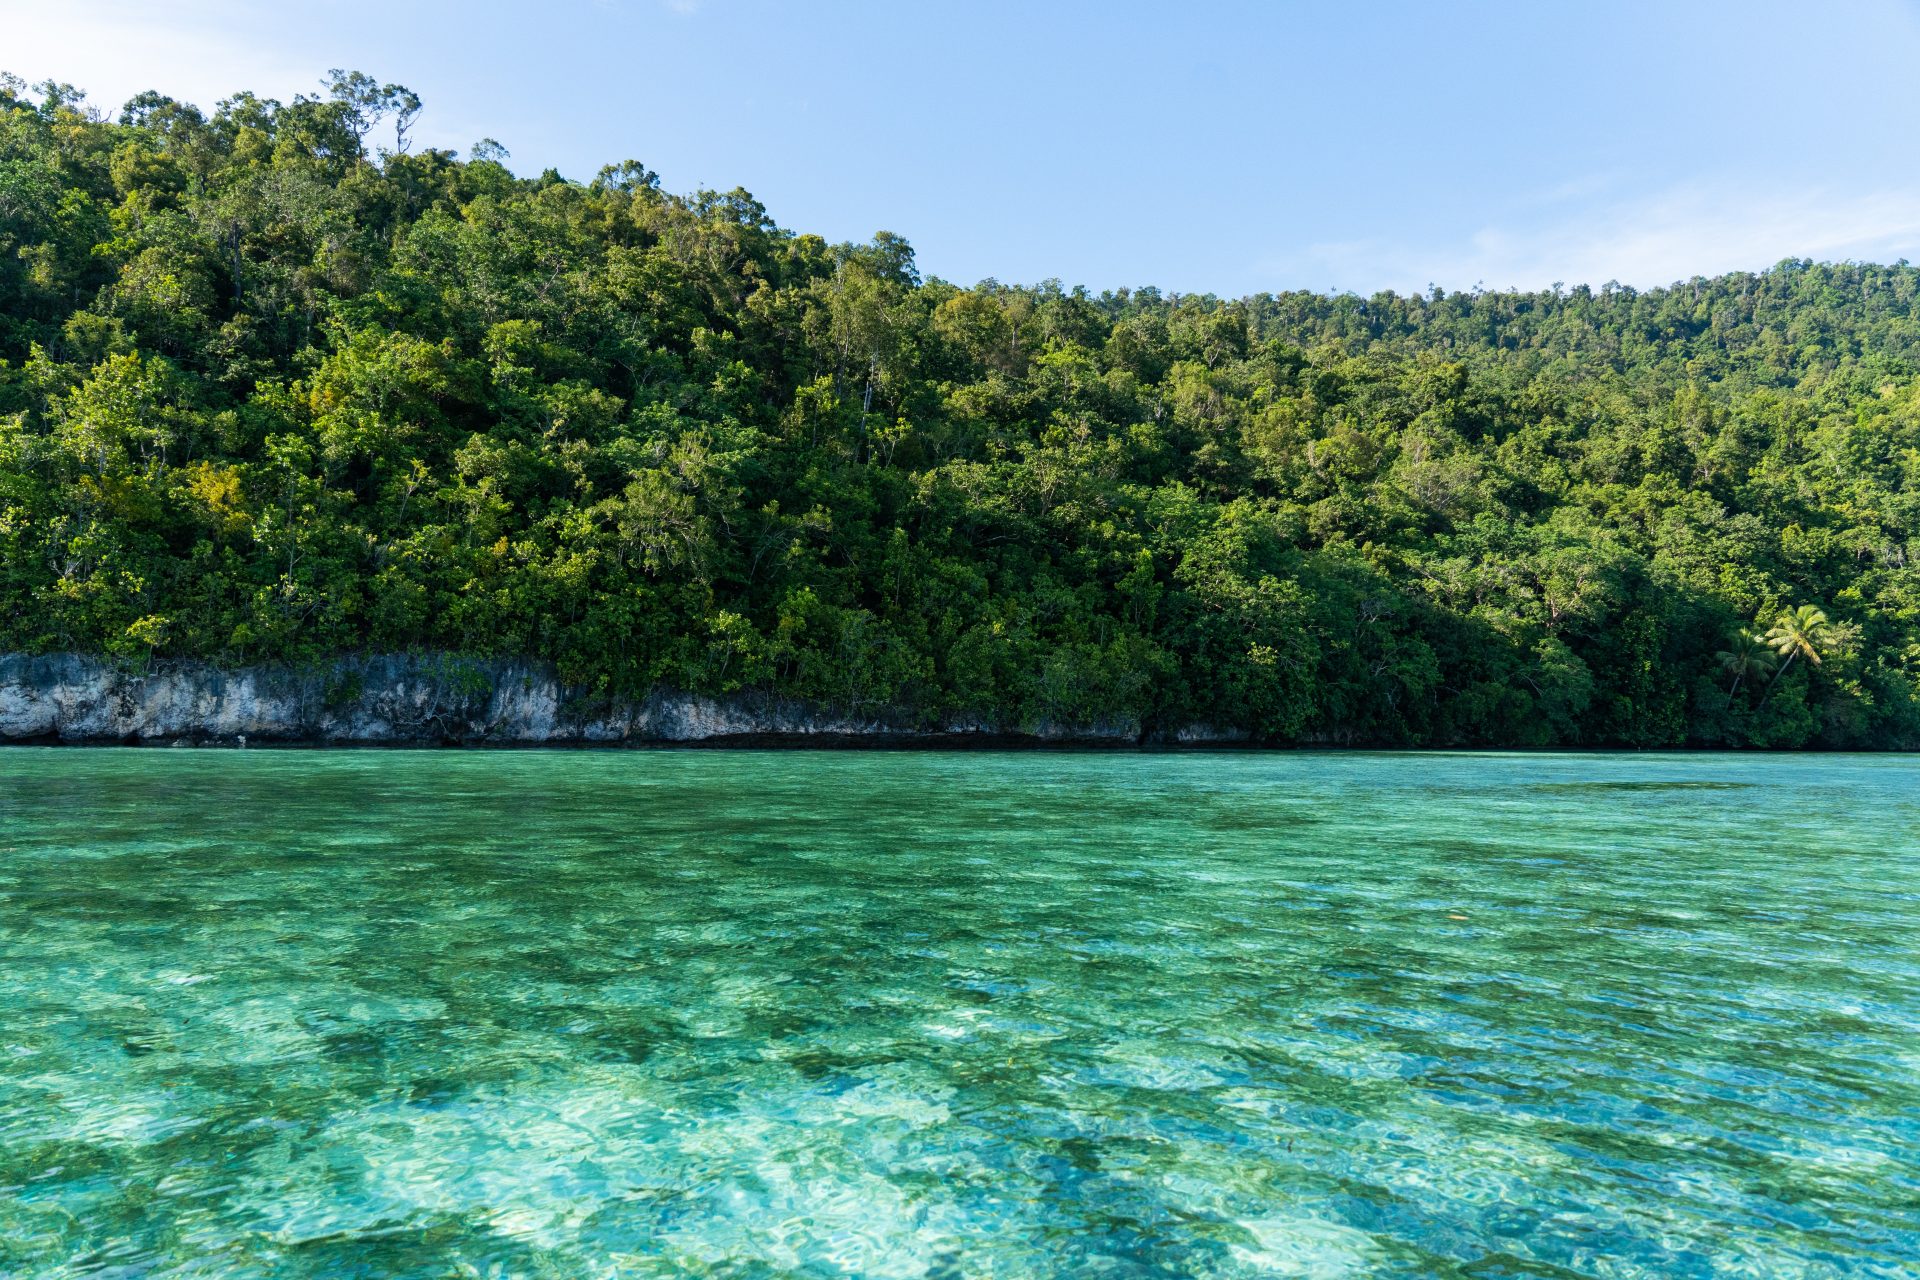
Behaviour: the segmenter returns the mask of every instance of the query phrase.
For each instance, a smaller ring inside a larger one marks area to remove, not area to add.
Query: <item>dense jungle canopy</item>
[[[105,119],[68,86],[0,81],[0,649],[249,663],[403,651],[542,657],[592,693],[764,690],[921,723],[1215,725],[1283,743],[1920,747],[1920,270],[1804,261],[1666,288],[1225,298],[923,279],[899,236],[843,245],[784,229],[745,191],[669,194],[640,163],[614,164],[589,181],[513,176],[490,141],[466,157],[408,144],[419,101],[403,88],[337,72],[327,92],[285,104],[241,93],[210,114],[150,92]]]

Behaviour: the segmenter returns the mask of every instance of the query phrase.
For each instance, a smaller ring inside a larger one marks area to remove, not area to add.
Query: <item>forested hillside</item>
[[[612,698],[663,686],[710,693],[762,688],[853,710],[1020,725],[1121,720],[1243,728],[1265,740],[1394,744],[1920,746],[1920,270],[1801,262],[1658,290],[1242,298],[950,283],[920,276],[904,239],[841,246],[783,229],[744,191],[672,195],[633,161],[586,180],[513,177],[491,143],[467,159],[407,143],[418,101],[401,88],[338,75],[330,95],[283,104],[240,94],[209,114],[152,93],[101,119],[67,87],[0,83],[0,650],[108,652],[138,663],[197,657],[232,664],[415,650],[538,657]]]

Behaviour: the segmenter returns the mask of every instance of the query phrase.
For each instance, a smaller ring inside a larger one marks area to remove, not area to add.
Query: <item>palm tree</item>
[[[1757,673],[1764,674],[1774,671],[1778,660],[1765,639],[1748,628],[1742,628],[1736,633],[1731,647],[1716,654],[1721,666],[1733,674],[1733,680],[1728,693],[1727,708],[1731,708],[1741,684],[1751,675]]]
[[[1831,624],[1823,610],[1810,605],[1800,605],[1782,613],[1761,639],[1785,659],[1774,673],[1768,685],[1769,691],[1796,658],[1804,656],[1815,666],[1821,665],[1820,649],[1825,645],[1825,634]]]

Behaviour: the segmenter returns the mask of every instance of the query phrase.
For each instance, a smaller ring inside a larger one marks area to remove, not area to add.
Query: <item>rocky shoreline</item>
[[[1204,745],[1245,741],[1244,736],[1197,726],[1170,734],[1147,734],[1138,722],[1007,727],[973,721],[927,726],[897,714],[851,715],[762,694],[715,697],[660,690],[639,701],[610,700],[563,684],[549,664],[526,660],[487,660],[428,654],[352,657],[311,668],[265,665],[225,669],[206,663],[167,663],[138,668],[83,654],[0,654],[0,743],[199,745],[581,746],[715,743],[783,745]]]

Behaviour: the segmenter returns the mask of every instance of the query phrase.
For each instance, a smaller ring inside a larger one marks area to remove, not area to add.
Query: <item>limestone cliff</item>
[[[270,665],[225,669],[202,663],[168,663],[139,670],[88,655],[0,655],[0,741],[229,744],[259,743],[580,745],[746,741],[988,741],[1000,739],[1128,745],[1142,740],[1138,723],[1002,727],[975,722],[928,726],[886,713],[852,715],[759,694],[717,698],[661,690],[639,701],[608,700],[565,686],[546,664],[519,660],[475,660],[436,655],[397,655],[349,658],[309,670]],[[1218,741],[1230,738],[1198,727],[1167,736],[1172,741]]]

